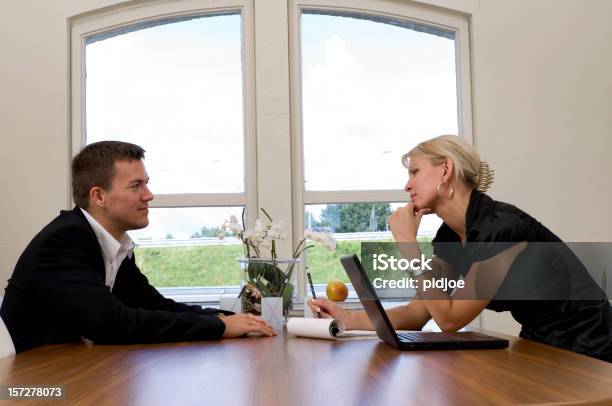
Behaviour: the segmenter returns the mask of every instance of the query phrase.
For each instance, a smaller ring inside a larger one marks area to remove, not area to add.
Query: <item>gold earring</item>
[[[446,197],[444,196],[443,196],[440,190],[442,185],[448,182],[446,182],[442,181],[444,182],[440,182],[437,187],[437,194],[441,197]],[[449,196],[445,198],[451,200],[454,194],[454,189],[452,185],[453,184],[449,184],[450,190]]]

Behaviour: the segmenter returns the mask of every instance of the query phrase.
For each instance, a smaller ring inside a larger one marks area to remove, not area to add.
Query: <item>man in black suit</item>
[[[52,343],[62,343],[86,338],[98,343],[141,343],[204,340],[243,336],[250,332],[271,336],[276,334],[267,323],[258,317],[186,305],[165,298],[152,287],[136,265],[133,250],[134,245],[126,232],[148,226],[148,203],[154,198],[147,185],[149,179],[144,166],[144,150],[137,145],[114,141],[103,141],[86,146],[72,161],[72,182],[73,196],[76,206],[72,211],[64,211],[33,238],[19,259],[7,286],[0,313],[10,333],[17,352]]]

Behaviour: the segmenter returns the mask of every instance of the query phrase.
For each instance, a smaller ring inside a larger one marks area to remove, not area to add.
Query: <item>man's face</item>
[[[154,198],[147,185],[149,178],[142,160],[123,160],[114,162],[114,176],[112,180],[110,189],[101,191],[104,221],[106,227],[110,228],[109,232],[121,234],[127,231],[144,228],[148,225],[148,202]]]

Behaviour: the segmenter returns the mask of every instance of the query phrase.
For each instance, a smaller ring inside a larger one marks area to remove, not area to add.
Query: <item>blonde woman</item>
[[[416,297],[409,304],[388,310],[388,316],[396,329],[419,330],[432,318],[443,331],[455,331],[464,327],[484,310],[509,311],[522,326],[520,336],[612,362],[612,309],[605,294],[592,279],[584,267],[567,246],[554,234],[531,216],[512,205],[496,201],[484,193],[492,182],[492,172],[472,146],[457,136],[445,135],[423,142],[402,157],[402,162],[409,172],[409,180],[404,189],[410,194],[411,202],[394,212],[389,219],[393,235],[404,257],[418,257],[416,235],[422,216],[429,213],[436,214],[444,221],[432,243],[434,250],[433,270],[416,277],[421,281],[434,278],[450,278],[463,281],[464,287],[451,293],[438,289],[423,290],[421,286]],[[365,312],[351,312],[326,299],[309,301],[310,308],[324,316],[342,320],[348,329],[373,329]]]

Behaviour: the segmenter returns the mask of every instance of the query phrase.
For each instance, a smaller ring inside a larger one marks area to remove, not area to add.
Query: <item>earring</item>
[[[442,185],[448,182],[443,182],[440,182],[437,187],[437,194],[441,197],[446,197],[444,196],[443,196],[440,190]],[[453,199],[452,198],[454,194],[454,189],[452,185],[450,184],[449,183],[450,191],[449,196],[445,198],[449,199]]]

